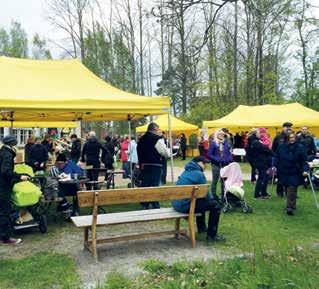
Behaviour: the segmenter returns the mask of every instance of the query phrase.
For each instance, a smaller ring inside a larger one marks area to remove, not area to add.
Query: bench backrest
[[[209,186],[205,184],[206,185],[197,185],[175,186],[154,187],[136,188],[114,189],[107,190],[87,191],[78,191],[78,201],[79,207],[90,207],[94,206],[94,197],[97,192],[98,196],[97,205],[104,205],[123,204],[144,202],[161,201],[166,200],[189,199],[193,197],[198,198],[205,198],[209,190]]]

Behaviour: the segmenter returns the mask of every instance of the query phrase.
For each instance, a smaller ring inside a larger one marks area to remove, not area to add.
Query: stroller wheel
[[[226,213],[233,208],[232,207],[229,203],[227,204],[225,204],[222,209],[223,212]]]
[[[127,187],[130,188],[132,188],[132,184],[130,183],[128,183]]]
[[[39,218],[39,229],[41,233],[46,233],[47,231],[47,220],[46,215],[40,215]]]
[[[252,208],[246,205],[242,207],[242,212],[245,213],[252,213],[253,209],[252,211]]]

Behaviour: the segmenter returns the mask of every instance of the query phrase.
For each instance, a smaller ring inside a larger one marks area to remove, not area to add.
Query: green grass
[[[97,288],[101,289],[142,288],[161,288],[165,289],[182,288],[192,289],[203,288],[259,288],[263,289],[274,288],[318,288],[319,280],[319,250],[312,245],[319,243],[319,211],[315,207],[310,189],[299,188],[296,215],[292,217],[284,214],[285,200],[275,196],[270,200],[253,200],[253,192],[254,188],[249,182],[245,182],[245,189],[247,202],[254,210],[252,214],[244,214],[238,209],[226,214],[221,214],[219,232],[227,238],[227,242],[209,245],[213,250],[216,248],[227,254],[246,253],[247,258],[235,258],[222,261],[196,262],[190,263],[185,261],[170,265],[154,260],[148,260],[141,265],[147,272],[131,279],[116,273],[107,274],[107,281]],[[66,256],[43,252],[21,259],[14,259],[0,260],[0,289],[5,288],[11,289],[16,288],[36,289],[45,288],[82,288],[75,282],[79,279],[75,272],[75,263]],[[49,226],[49,233],[45,235],[31,233],[23,236],[23,240],[42,243],[44,238],[58,238],[62,232],[70,234],[81,234],[70,222],[55,223],[51,220]],[[140,208],[139,204],[131,204],[123,206],[105,206],[107,212],[114,212],[135,210]],[[197,235],[198,242],[204,242],[205,234]],[[170,206],[170,202],[162,202],[162,206]],[[163,224],[169,224],[173,226],[173,222],[168,221]],[[186,227],[186,222],[182,222],[182,226]]]
[[[45,252],[39,253],[32,256],[21,259],[7,260],[0,260],[0,289],[30,289],[57,288],[65,289],[78,288],[78,277],[75,271],[75,262],[68,257],[63,255]]]
[[[131,280],[119,274],[109,275],[104,287],[99,287],[105,289],[126,289],[130,288],[149,289],[153,288],[164,289],[194,289],[207,288],[225,289],[229,288],[246,289],[252,289],[259,288],[263,289],[278,288],[297,288],[314,289],[318,288],[319,277],[318,273],[319,267],[318,259],[319,255],[318,252],[307,252],[293,248],[289,251],[281,252],[277,254],[272,253],[266,254],[259,247],[251,257],[234,258],[222,261],[214,261],[204,262],[199,260],[192,262],[177,262],[172,265],[156,260],[149,260],[143,264],[146,273],[139,276]]]
[[[146,272],[133,279],[121,278],[119,274],[109,275],[104,288],[110,289],[117,288],[160,288],[164,289],[185,288],[189,289],[210,288],[259,288],[263,289],[278,288],[296,288],[313,289],[318,288],[319,280],[319,251],[314,249],[313,245],[319,243],[319,211],[315,208],[311,191],[300,188],[296,214],[292,217],[285,214],[285,200],[275,196],[270,200],[254,200],[252,196],[254,187],[246,181],[245,188],[247,201],[254,210],[252,214],[244,214],[237,208],[233,212],[221,215],[219,231],[228,238],[226,243],[209,245],[226,253],[232,253],[245,252],[248,257],[230,259],[223,261],[212,261],[208,262],[198,261],[193,263],[185,262],[179,262],[170,266],[158,260],[148,260],[142,264]],[[204,241],[205,235],[196,236],[199,242]],[[169,205],[167,202],[161,205]]]

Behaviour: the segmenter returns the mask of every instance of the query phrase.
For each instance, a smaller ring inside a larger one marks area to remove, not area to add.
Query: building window
[[[4,128],[0,128],[0,139],[1,143],[4,137]]]

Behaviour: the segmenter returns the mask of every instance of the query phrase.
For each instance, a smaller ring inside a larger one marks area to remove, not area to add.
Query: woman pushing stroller
[[[17,145],[17,141],[16,137],[12,135],[7,135],[3,140],[3,145],[0,150],[0,239],[3,245],[15,245],[23,243],[21,239],[15,239],[11,237],[11,222],[10,218],[11,208],[11,199],[12,191],[14,183],[20,180],[26,181],[30,178],[25,175],[21,175],[14,172],[14,159],[16,155],[16,151],[15,146]]]

